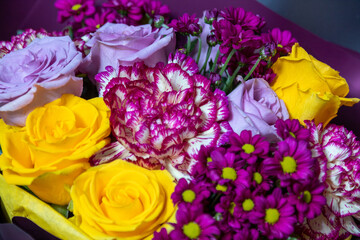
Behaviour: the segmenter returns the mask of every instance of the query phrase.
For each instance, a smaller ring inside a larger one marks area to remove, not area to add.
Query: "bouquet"
[[[288,30],[276,28],[265,31],[266,19],[238,7],[205,10],[202,17],[185,13],[177,18],[170,18],[170,8],[156,0],[108,0],[97,6],[94,0],[57,0],[58,21],[68,23],[62,32],[27,29],[7,42],[0,42],[0,144],[2,151],[0,158],[0,195],[4,212],[10,221],[15,216],[26,217],[56,237],[64,239],[345,239],[360,235],[360,200],[359,195],[360,143],[355,134],[342,126],[331,123],[341,106],[350,107],[359,102],[359,98],[346,98],[350,87],[337,71],[306,52]]]

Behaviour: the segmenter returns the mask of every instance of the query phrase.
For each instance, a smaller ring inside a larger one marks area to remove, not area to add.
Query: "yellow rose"
[[[299,119],[302,124],[304,120],[314,120],[316,124],[321,123],[327,124],[332,119],[337,116],[338,108],[343,105],[350,106],[360,101],[358,98],[345,98],[349,91],[349,87],[345,79],[340,76],[338,72],[333,69],[329,66],[315,59],[296,43],[292,48],[292,53],[288,56],[280,57],[272,67],[273,71],[277,75],[272,84],[272,88],[285,103],[292,119]]]
[[[90,100],[86,100],[69,94],[65,94],[60,98],[42,107],[37,108],[30,113],[27,118],[25,127],[17,127],[7,126],[2,120],[0,126],[0,143],[3,153],[0,157],[0,167],[7,182],[11,184],[22,185],[26,185],[40,198],[44,201],[61,205],[67,204],[70,200],[70,196],[69,191],[74,179],[80,174],[90,167],[88,161],[90,156],[107,144],[110,140],[106,137],[110,134],[109,111],[102,98],[95,98]]]
[[[175,188],[175,184],[171,175],[166,170],[149,170],[128,162],[121,160],[116,160],[110,163],[90,168],[76,179],[71,189],[71,197],[73,201],[73,205],[74,221],[76,225],[94,239],[142,239],[150,236],[169,220],[174,213],[175,209],[170,197]]]

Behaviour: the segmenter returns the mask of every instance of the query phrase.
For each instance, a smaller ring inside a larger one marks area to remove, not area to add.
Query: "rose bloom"
[[[296,43],[293,45],[291,54],[288,56],[281,57],[276,61],[272,67],[273,71],[277,75],[271,86],[279,97],[284,101],[292,119],[299,119],[302,124],[304,120],[314,120],[316,124],[322,123],[326,124],[335,117],[340,106],[344,105],[351,106],[360,100],[356,98],[345,98],[349,91],[349,87],[345,79],[340,76],[339,73],[327,65],[315,59]]]
[[[230,115],[229,122],[234,131],[239,134],[244,130],[250,130],[253,135],[259,134],[266,138],[269,141],[277,141],[279,138],[276,133],[275,124],[278,119],[282,119],[284,120],[290,117],[283,101],[279,99],[275,93],[264,79],[256,78],[257,79],[252,79],[242,83],[228,95],[230,110]]]
[[[75,77],[75,71],[81,62],[82,58],[81,53],[77,51],[74,44],[70,38],[66,37],[46,37],[42,39],[36,39],[25,48],[10,53],[4,56],[0,61],[0,116],[7,124],[20,126],[24,126],[28,114],[35,108],[41,106],[58,98],[63,94],[68,93],[80,96],[83,86],[82,78]]]
[[[175,207],[172,202],[170,197],[175,188],[175,184],[169,172],[165,170],[149,170],[128,162],[121,160],[116,160],[110,163],[90,168],[76,179],[71,189],[71,197],[73,201],[73,211],[75,218],[75,224],[78,226],[93,239],[142,239],[146,237],[152,237],[153,233],[161,228],[164,223],[168,222],[175,212]]]
[[[3,153],[0,157],[0,167],[3,172],[3,176],[9,184],[26,185],[40,198],[44,201],[61,205],[67,204],[70,200],[70,196],[68,190],[75,178],[89,167],[88,161],[90,156],[107,144],[110,140],[106,137],[110,134],[109,117],[109,111],[102,99],[103,98],[95,98],[88,101],[70,94],[65,94],[60,98],[42,107],[37,108],[32,111],[27,118],[25,127],[16,127],[7,125],[2,121],[0,127],[0,143]]]
[[[145,64],[149,66],[155,66],[156,63],[161,62],[166,62],[169,54],[175,50],[175,37],[172,29],[153,29],[151,25],[129,26],[125,24],[121,24],[107,23],[96,31],[90,41],[86,45],[91,48],[90,52],[81,65],[81,70],[89,75],[92,79],[98,72],[105,71],[105,67],[109,65],[114,67],[114,64],[129,66],[138,61],[144,61]]]

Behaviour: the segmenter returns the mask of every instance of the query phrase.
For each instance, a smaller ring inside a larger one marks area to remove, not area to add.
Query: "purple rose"
[[[234,131],[239,134],[243,130],[249,130],[254,134],[260,134],[268,139],[268,141],[279,141],[274,125],[277,119],[282,119],[284,120],[289,118],[289,114],[283,101],[279,99],[275,92],[270,87],[268,83],[264,80],[259,78],[255,78],[247,81],[241,84],[228,95],[230,110],[230,118],[229,122]]]
[[[63,94],[68,93],[80,96],[82,91],[83,83],[82,78],[75,77],[75,71],[82,61],[82,54],[76,50],[76,48],[70,37],[46,37],[42,39],[36,39],[25,48],[10,53],[4,56],[0,61],[0,116],[7,124],[11,125],[24,126],[28,114],[35,108],[46,104],[62,96]]]
[[[91,51],[84,60],[81,69],[84,73],[87,73],[92,80],[97,73],[104,71],[106,66],[112,66],[116,68],[120,65],[131,66],[134,62],[143,61],[147,65],[151,67],[155,66],[159,62],[167,62],[168,54],[174,51],[175,47],[175,39],[173,29],[153,29],[151,25],[129,26],[125,24],[121,24],[107,23],[96,31],[90,41],[86,45],[91,47]]]

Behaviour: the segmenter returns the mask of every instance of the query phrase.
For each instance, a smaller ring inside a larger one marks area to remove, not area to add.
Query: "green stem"
[[[230,91],[230,89],[232,85],[235,78],[240,70],[242,66],[240,65],[238,65],[238,66],[234,72],[231,77],[229,77],[225,83],[224,88],[223,86],[223,90],[227,95]]]
[[[189,34],[187,37],[186,55],[189,55],[190,54],[191,44],[191,39]]]
[[[198,39],[198,52],[196,62],[198,65],[200,57],[201,53],[202,45],[202,41],[200,37]]]
[[[244,81],[248,80],[249,78],[252,74],[258,65],[262,58],[260,57],[259,57],[251,69],[249,73],[245,76]]]
[[[209,46],[207,52],[206,58],[204,63],[200,71],[200,74],[203,70],[204,72],[206,71],[206,67],[212,50],[212,48],[213,47]]]
[[[216,68],[218,58],[220,54],[220,49],[218,49],[217,53],[212,66],[211,71],[212,72],[216,71],[215,70],[215,66]]]
[[[236,49],[232,49],[232,50],[228,56],[225,63],[224,64],[219,74],[220,74],[220,76],[223,74],[226,69],[228,64],[232,57],[235,53],[237,51]]]

